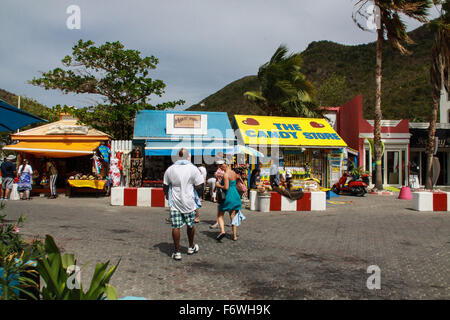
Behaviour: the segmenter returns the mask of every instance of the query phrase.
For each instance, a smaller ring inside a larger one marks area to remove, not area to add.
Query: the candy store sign
[[[250,116],[235,115],[236,121],[245,144],[259,144],[298,145],[325,146],[346,146],[345,142],[341,138],[328,123],[325,119],[314,119],[300,118],[278,117]]]

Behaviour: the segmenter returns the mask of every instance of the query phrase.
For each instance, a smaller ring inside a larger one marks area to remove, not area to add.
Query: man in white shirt
[[[187,149],[181,149],[178,154],[180,159],[167,169],[164,175],[164,189],[166,197],[169,201],[169,205],[171,213],[172,233],[175,248],[175,252],[171,255],[174,260],[181,260],[180,243],[180,228],[187,224],[187,233],[189,242],[188,255],[199,252],[199,245],[194,243],[196,210],[198,207],[195,200],[194,188],[201,197],[204,184],[204,179],[197,167],[192,164],[190,160],[190,155]]]

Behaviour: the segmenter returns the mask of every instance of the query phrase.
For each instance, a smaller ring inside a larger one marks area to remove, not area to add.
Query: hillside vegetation
[[[20,103],[21,103],[20,109],[42,118],[48,120],[52,121],[56,121],[57,117],[55,114],[51,113],[49,108],[42,104],[34,100],[29,98],[21,97]],[[13,106],[17,108],[18,100],[18,96],[5,90],[0,89],[0,99]]]
[[[403,56],[396,52],[386,43],[384,47],[383,62],[383,85],[382,108],[384,119],[408,119],[412,121],[428,121],[429,114],[431,109],[431,86],[429,82],[430,51],[432,46],[433,36],[426,24],[408,33],[416,43],[407,47],[413,51],[412,56]],[[359,94],[363,95],[364,116],[368,119],[373,118],[373,110],[375,102],[375,84],[376,42],[354,46],[343,45],[328,41],[312,42],[302,54],[303,62],[302,71],[317,89],[334,75],[345,79],[345,84],[339,104],[342,104]],[[231,114],[264,114],[264,111],[245,99],[242,94],[246,91],[257,90],[259,83],[256,76],[247,76],[243,78],[233,82],[188,109],[200,111],[225,111]],[[321,99],[322,106],[331,106],[325,100]],[[336,104],[335,98],[332,103]]]

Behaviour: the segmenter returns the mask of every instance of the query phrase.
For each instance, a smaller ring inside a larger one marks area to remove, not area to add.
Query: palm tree
[[[317,116],[321,113],[313,101],[313,97],[314,91],[313,86],[300,71],[302,63],[301,55],[298,53],[288,55],[288,49],[282,44],[275,52],[269,61],[260,67],[258,73],[258,78],[260,82],[260,91],[250,91],[243,93],[248,99],[263,106],[267,111],[267,115],[282,115],[311,117]]]
[[[432,175],[432,163],[435,146],[435,138],[437,118],[438,113],[441,90],[444,87],[447,92],[449,92],[450,82],[449,76],[450,66],[450,2],[446,0],[432,0],[436,6],[440,6],[440,14],[439,18],[431,23],[431,27],[435,33],[434,42],[431,53],[430,79],[432,86],[432,109],[429,128],[429,137],[427,155],[427,161],[425,186],[428,190],[433,188]]]
[[[374,4],[377,11],[375,18],[377,23],[376,76],[376,98],[374,124],[374,154],[376,175],[375,188],[379,190],[383,190],[382,171],[382,166],[381,161],[382,157],[381,134],[381,124],[382,114],[381,105],[382,83],[382,59],[383,43],[386,37],[394,49],[404,55],[412,54],[404,45],[413,43],[406,31],[406,26],[400,17],[400,13],[422,22],[426,22],[427,11],[431,6],[431,0],[357,0],[355,6],[356,10],[353,13],[352,18],[359,27],[364,30],[369,30],[369,28],[364,26],[359,22],[361,18],[367,21],[371,14],[367,12],[367,8],[370,4]]]

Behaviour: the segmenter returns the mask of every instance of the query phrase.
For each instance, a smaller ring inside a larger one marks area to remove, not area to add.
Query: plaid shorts
[[[196,216],[196,212],[194,211],[190,213],[186,213],[182,214],[177,210],[171,210],[170,212],[171,214],[172,228],[179,228],[183,227],[186,223],[189,228],[190,228],[194,227],[195,223],[194,221]]]
[[[9,177],[6,177],[2,179],[2,189],[4,190],[9,189],[7,190],[12,190],[14,181],[14,179]]]

